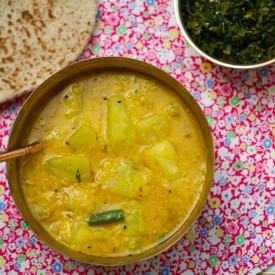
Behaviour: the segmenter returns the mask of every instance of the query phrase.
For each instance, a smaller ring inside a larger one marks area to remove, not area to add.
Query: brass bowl
[[[180,29],[186,41],[201,55],[214,63],[222,66],[225,67],[236,69],[253,69],[262,67],[266,66],[275,62],[275,56],[273,59],[263,62],[255,64],[244,64],[246,65],[241,64],[237,64],[227,63],[207,54],[198,47],[193,41],[190,35],[189,35],[183,20],[181,10],[181,3],[185,0],[174,0],[173,4],[177,22]]]
[[[35,219],[29,209],[22,192],[19,171],[19,161],[15,159],[8,162],[7,167],[8,177],[11,193],[17,206],[23,217],[30,227],[39,237],[44,242],[53,249],[73,259],[86,263],[112,266],[129,264],[141,261],[154,256],[160,253],[168,248],[178,241],[191,227],[198,217],[206,202],[213,178],[214,162],[214,156],[213,141],[205,116],[196,102],[183,86],[173,78],[163,71],[153,66],[140,61],[126,58],[114,57],[108,57],[104,58],[99,58],[83,61],[69,66],[54,74],[38,87],[27,100],[18,115],[14,123],[9,140],[8,149],[10,150],[21,147],[26,144],[28,135],[33,124],[38,115],[42,110],[50,99],[54,97],[58,91],[62,91],[63,88],[73,82],[90,75],[92,73],[107,70],[124,70],[141,73],[158,80],[180,95],[182,99],[192,112],[203,134],[207,152],[207,173],[205,183],[203,187],[201,195],[196,205],[184,224],[175,230],[167,240],[160,244],[139,254],[131,256],[114,258],[93,256],[74,251],[54,240],[51,236]]]

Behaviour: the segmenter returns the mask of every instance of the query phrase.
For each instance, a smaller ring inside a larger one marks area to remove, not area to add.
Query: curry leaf
[[[77,169],[76,174],[75,176],[78,183],[82,182],[81,181],[81,175],[79,169]]]

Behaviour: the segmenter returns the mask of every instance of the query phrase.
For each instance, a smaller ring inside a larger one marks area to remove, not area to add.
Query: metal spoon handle
[[[11,151],[3,152],[5,153],[0,153],[0,162],[6,161],[12,159],[29,155],[30,154],[35,153],[41,151],[42,147],[42,146],[41,142],[35,142],[22,148],[16,149]]]

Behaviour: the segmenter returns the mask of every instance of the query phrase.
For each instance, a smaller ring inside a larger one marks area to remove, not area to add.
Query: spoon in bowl
[[[40,142],[34,142],[34,143],[27,145],[21,148],[16,149],[9,151],[1,153],[0,154],[0,162],[6,161],[9,160],[20,157],[26,156],[30,154],[39,152],[42,148],[42,143]]]

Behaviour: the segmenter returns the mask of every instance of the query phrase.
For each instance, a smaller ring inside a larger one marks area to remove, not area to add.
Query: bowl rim
[[[271,64],[275,62],[275,57],[272,59],[261,63],[245,65],[228,63],[225,62],[215,58],[209,55],[200,49],[193,41],[189,35],[182,20],[182,18],[180,12],[180,1],[185,1],[183,0],[173,0],[174,11],[175,13],[177,23],[186,41],[201,55],[207,59],[218,65],[229,68],[236,69],[254,69],[263,67]]]
[[[174,78],[162,70],[148,63],[133,59],[121,57],[100,57],[86,60],[74,63],[60,70],[48,78],[30,95],[23,105],[15,120],[11,130],[8,146],[8,150],[24,145],[24,141],[21,135],[23,131],[27,131],[24,123],[29,118],[38,114],[34,112],[35,107],[46,106],[48,102],[43,101],[44,97],[56,86],[55,83],[59,83],[69,78],[71,74],[76,76],[76,79],[98,72],[98,67],[111,71],[115,68],[140,73],[148,76],[170,87],[173,92],[179,96],[192,112],[195,119],[200,127],[203,136],[206,149],[207,167],[206,177],[201,194],[196,204],[182,224],[164,242],[157,245],[138,254],[134,254],[130,257],[101,257],[74,251],[54,239],[38,222],[31,213],[24,198],[20,184],[18,169],[18,160],[12,160],[7,163],[7,171],[8,181],[12,197],[22,217],[42,242],[47,244],[49,247],[63,255],[84,263],[107,266],[116,266],[137,263],[158,255],[169,248],[182,238],[188,231],[198,218],[207,200],[214,177],[214,140],[205,116],[199,105],[188,91]],[[67,82],[63,84],[63,88],[69,85]],[[48,101],[55,96],[50,95]],[[38,111],[43,111],[41,107]]]

